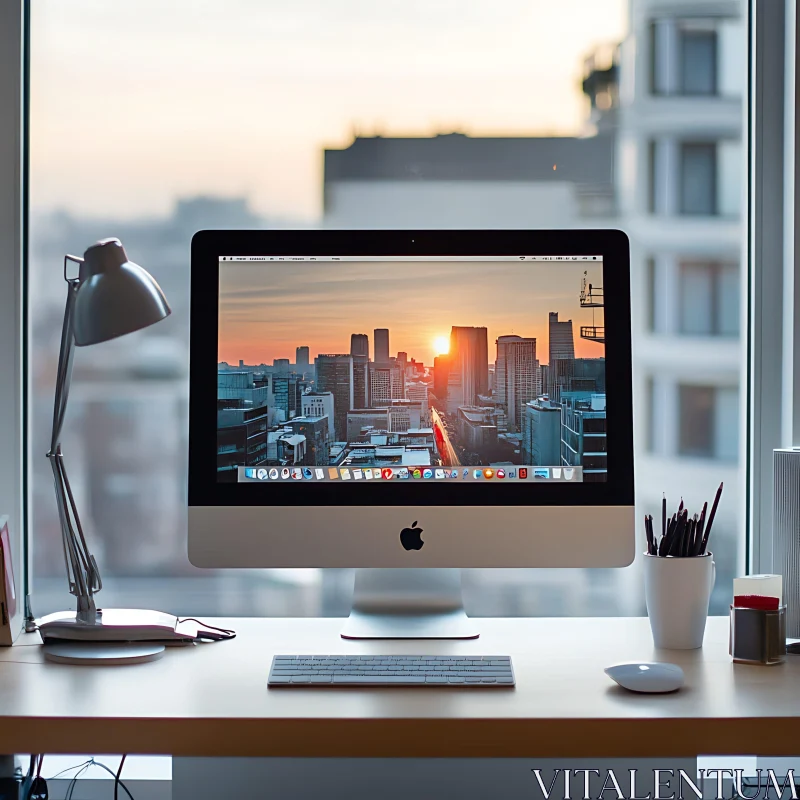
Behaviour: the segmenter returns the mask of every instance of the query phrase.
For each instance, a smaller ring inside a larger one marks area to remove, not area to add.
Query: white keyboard
[[[340,686],[344,685],[393,686],[453,686],[504,687],[515,686],[515,680],[510,656],[486,656],[372,655],[359,656],[347,655],[275,655],[273,659],[268,681],[268,686]]]

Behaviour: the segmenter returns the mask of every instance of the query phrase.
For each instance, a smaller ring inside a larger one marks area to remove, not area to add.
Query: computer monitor
[[[192,242],[189,557],[199,567],[349,567],[364,568],[615,567],[630,564],[634,555],[634,521],[629,246],[625,233],[611,230],[517,231],[202,231]],[[357,605],[349,636],[370,611],[392,611],[393,635],[474,635],[474,629],[448,592],[421,609],[426,572],[359,573]],[[409,605],[399,602],[400,591],[412,576],[419,586]],[[382,617],[360,627],[364,636],[387,629]],[[436,608],[448,610],[450,625],[437,618]]]

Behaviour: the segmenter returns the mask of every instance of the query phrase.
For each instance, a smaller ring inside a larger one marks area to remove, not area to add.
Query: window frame
[[[0,416],[0,515],[8,515],[13,564],[18,602],[16,612],[11,622],[13,636],[22,631],[29,583],[26,528],[27,488],[27,398],[26,383],[27,368],[25,296],[26,219],[27,153],[27,64],[27,3],[23,0],[10,0],[0,4],[0,106],[3,110],[0,120],[0,408],[3,412]]]
[[[793,1],[749,0],[747,10],[749,54],[746,130],[743,139],[747,144],[747,233],[742,262],[741,330],[747,332],[746,403],[741,403],[746,432],[741,445],[746,483],[742,511],[746,516],[749,569],[759,571],[772,569],[771,527],[772,519],[772,449],[783,444],[800,444],[800,347],[794,344],[800,341],[800,232],[790,223],[800,202],[796,152],[800,142],[800,127],[795,92],[800,84],[796,54],[798,19]],[[0,118],[0,375],[0,407],[11,410],[0,417],[0,508],[10,510],[13,540],[18,544],[15,565],[20,597],[28,592],[27,549],[27,392],[25,283],[27,270],[27,201],[26,58],[28,1],[10,0],[0,6],[0,105],[6,112]]]
[[[747,200],[748,218],[746,252],[747,276],[743,288],[743,330],[747,330],[747,441],[741,456],[745,465],[748,570],[755,573],[772,572],[773,449],[800,443],[800,349],[794,344],[800,334],[800,237],[794,223],[796,208],[800,208],[796,153],[800,144],[796,92],[799,85],[796,49],[799,18],[792,0],[783,3],[766,0],[749,0],[749,57],[747,134],[744,138],[748,145]]]

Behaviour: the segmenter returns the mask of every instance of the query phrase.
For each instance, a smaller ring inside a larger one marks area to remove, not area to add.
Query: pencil
[[[667,525],[667,504],[665,492],[662,497],[662,537],[666,535]]]
[[[663,557],[668,556],[677,525],[677,521],[674,515],[668,526],[666,537],[663,537],[660,545],[658,555]]]
[[[709,503],[705,502],[702,510],[698,524],[698,529],[693,554],[695,556],[700,555],[700,549],[702,544],[702,540],[708,504]]]
[[[688,527],[687,534],[684,539],[682,554],[683,557],[691,556],[693,550],[697,521],[697,515],[695,514],[693,518],[688,521]]]
[[[723,488],[723,484],[721,482],[716,494],[709,517],[708,523],[705,530],[702,542],[700,554],[705,554],[707,544],[710,534],[715,515]]]
[[[668,555],[678,556],[681,552],[682,538],[685,532],[685,527],[686,515],[684,511],[679,517],[673,534],[673,538],[668,551]]]
[[[652,537],[650,529],[648,523],[648,518],[646,514],[644,518],[645,531],[647,542],[647,550],[648,554],[652,554]]]

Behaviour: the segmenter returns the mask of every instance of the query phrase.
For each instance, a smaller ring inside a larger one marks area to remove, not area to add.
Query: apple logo
[[[424,543],[420,536],[424,529],[417,527],[417,521],[413,521],[412,527],[403,529],[400,534],[400,541],[405,550],[419,550],[423,547]]]

